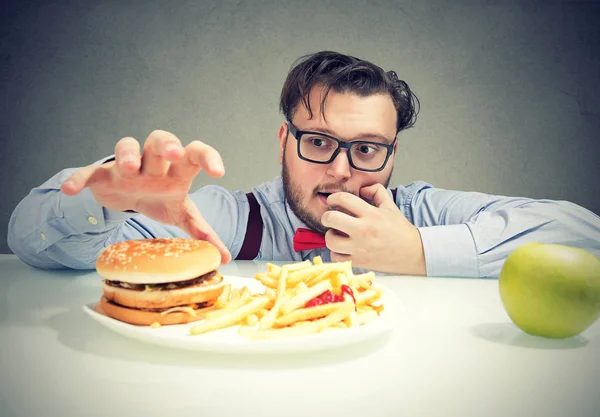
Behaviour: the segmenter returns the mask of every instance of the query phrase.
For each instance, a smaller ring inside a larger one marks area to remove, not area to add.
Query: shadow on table
[[[93,355],[142,363],[163,364],[174,366],[189,367],[255,369],[308,368],[351,361],[374,353],[385,346],[391,338],[390,334],[345,347],[315,352],[297,353],[260,354],[218,353],[171,348],[141,342],[119,334],[90,319],[84,311],[73,310],[58,314],[47,320],[46,324],[57,331],[58,341],[71,349]]]
[[[588,344],[588,340],[584,337],[580,335],[564,339],[551,339],[530,335],[524,332],[512,323],[485,323],[474,326],[470,329],[470,333],[477,337],[484,339],[491,342],[512,346],[527,348],[549,350],[556,350],[582,348]]]

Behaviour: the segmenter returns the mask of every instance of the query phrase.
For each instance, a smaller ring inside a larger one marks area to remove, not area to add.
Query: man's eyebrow
[[[380,134],[375,133],[371,133],[365,132],[354,136],[350,141],[354,141],[370,139],[377,139],[387,144],[389,144],[393,141],[386,137]],[[320,127],[313,128],[306,129],[304,130],[315,132],[324,133],[334,137],[338,138],[338,136],[328,129]]]

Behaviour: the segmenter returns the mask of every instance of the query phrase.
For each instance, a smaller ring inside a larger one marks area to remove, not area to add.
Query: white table
[[[441,279],[410,277],[377,277],[378,281],[395,291],[402,304],[395,331],[390,338],[336,351],[255,358],[201,353],[170,349],[138,342],[112,332],[82,312],[82,305],[99,298],[102,283],[96,272],[68,271],[39,271],[24,264],[12,255],[0,255],[0,417],[162,416],[185,417],[256,416],[315,417],[332,415],[337,411],[346,416],[461,416],[600,416],[600,321],[576,338],[559,341],[536,338],[522,333],[511,323],[500,302],[497,280]],[[249,276],[266,269],[264,263],[236,262],[220,268],[224,275]]]

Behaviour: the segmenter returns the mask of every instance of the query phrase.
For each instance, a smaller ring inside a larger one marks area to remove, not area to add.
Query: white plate
[[[372,339],[390,332],[393,328],[392,318],[396,316],[394,312],[398,306],[398,300],[389,289],[385,288],[381,301],[385,305],[385,309],[377,319],[359,327],[335,330],[293,338],[283,338],[268,340],[252,340],[239,336],[237,326],[193,336],[189,334],[189,329],[194,323],[166,326],[155,328],[133,325],[116,320],[94,311],[94,302],[83,306],[84,311],[101,324],[118,333],[137,340],[158,345],[182,349],[234,353],[256,353],[295,352],[321,350],[349,345]],[[235,287],[247,286],[252,292],[261,292],[265,289],[261,283],[251,278],[245,278],[233,276],[224,276],[225,281]]]

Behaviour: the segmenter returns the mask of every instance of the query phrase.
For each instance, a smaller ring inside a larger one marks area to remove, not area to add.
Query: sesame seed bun
[[[158,238],[154,239],[133,240],[120,242],[105,248],[97,260],[96,269],[101,276],[109,280],[120,281],[135,284],[153,284],[182,281],[203,275],[218,268],[221,261],[221,255],[217,248],[208,241],[180,238]]]

